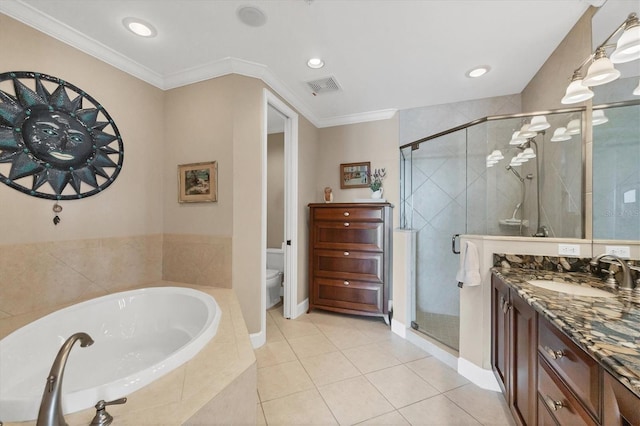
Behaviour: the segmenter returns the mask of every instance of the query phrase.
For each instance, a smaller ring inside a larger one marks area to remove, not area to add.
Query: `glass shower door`
[[[457,351],[459,347],[459,289],[455,278],[459,263],[459,255],[452,253],[452,235],[466,233],[467,185],[466,130],[461,130],[420,144],[418,149],[411,151],[411,196],[407,198],[411,228],[417,231],[416,241],[415,300],[415,317],[411,326]]]

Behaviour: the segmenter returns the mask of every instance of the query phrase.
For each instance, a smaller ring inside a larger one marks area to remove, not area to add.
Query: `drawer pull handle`
[[[351,254],[347,251],[345,251],[344,254],[345,256],[349,256]]]
[[[346,217],[349,217],[350,215],[351,214],[347,211],[346,211],[342,214]]]
[[[559,409],[564,407],[563,403],[561,401],[557,401],[550,397],[550,396],[547,395],[543,397],[545,403],[549,408],[550,410],[554,411],[558,411]]]
[[[563,351],[558,350],[554,350],[546,346],[545,345],[544,350],[552,359],[556,360],[561,359],[564,355]]]
[[[349,281],[344,281],[344,285],[348,286],[350,283]]]
[[[507,313],[511,308],[511,304],[507,301],[506,300],[503,306],[503,310],[502,308],[504,314],[508,314]]]
[[[345,222],[344,225],[345,227],[349,227],[350,225],[350,223],[349,222]]]

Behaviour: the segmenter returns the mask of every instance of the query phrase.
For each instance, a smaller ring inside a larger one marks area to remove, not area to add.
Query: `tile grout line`
[[[411,424],[408,419],[401,414],[400,409],[405,408],[437,396],[447,396],[442,392],[418,374],[406,364],[417,360],[413,360],[404,362],[397,358],[396,359],[401,363],[394,366],[382,368],[365,373],[352,363],[351,360],[342,352],[345,350],[336,346],[337,350],[316,355],[319,356],[333,352],[338,352],[347,359],[347,360],[359,373],[358,377],[363,377],[380,395],[393,409],[390,411],[363,420],[356,424],[359,424],[375,418],[395,412],[403,418],[407,423]],[[366,374],[382,371],[399,365],[404,366],[417,376],[417,378],[435,389],[438,393],[429,397],[421,399],[405,406],[398,408],[383,394],[378,389],[369,379]],[[289,339],[278,325],[278,322],[272,317],[275,324],[278,329],[282,334],[288,345],[299,363],[313,384],[316,390],[327,408],[331,413],[336,423],[340,424],[338,421],[336,416],[320,391],[319,386],[312,378],[302,362],[302,360],[292,347]],[[308,321],[315,326],[323,337],[333,344],[330,338],[321,328],[317,326],[312,318]],[[345,349],[352,349],[373,344],[378,346],[382,339],[380,339],[367,344],[360,345]],[[326,385],[339,383],[356,377],[351,377],[326,384]],[[285,396],[286,397],[306,391],[302,390]],[[465,385],[464,384],[448,390],[452,390]],[[468,413],[474,420],[479,421],[469,413]],[[429,353],[423,358],[430,358]]]

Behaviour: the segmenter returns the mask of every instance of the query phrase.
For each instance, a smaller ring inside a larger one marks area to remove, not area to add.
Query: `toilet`
[[[279,271],[274,269],[266,269],[266,279],[267,295],[266,308],[268,309],[276,305],[281,300],[280,295],[280,291],[282,282],[282,278],[283,274]]]
[[[274,306],[281,301],[281,296],[283,291],[282,287],[284,274],[284,243],[282,248],[266,248],[266,264],[267,268],[266,273],[266,308],[268,309]]]

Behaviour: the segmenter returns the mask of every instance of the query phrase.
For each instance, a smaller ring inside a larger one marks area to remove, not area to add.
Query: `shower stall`
[[[488,117],[400,146],[401,194],[401,227],[416,232],[414,257],[415,283],[413,290],[412,327],[456,351],[459,347],[459,288],[455,279],[459,264],[459,235],[528,236],[582,238],[584,233],[583,214],[583,148],[581,130],[583,109],[544,112],[544,129],[530,132],[532,117],[541,114]]]

